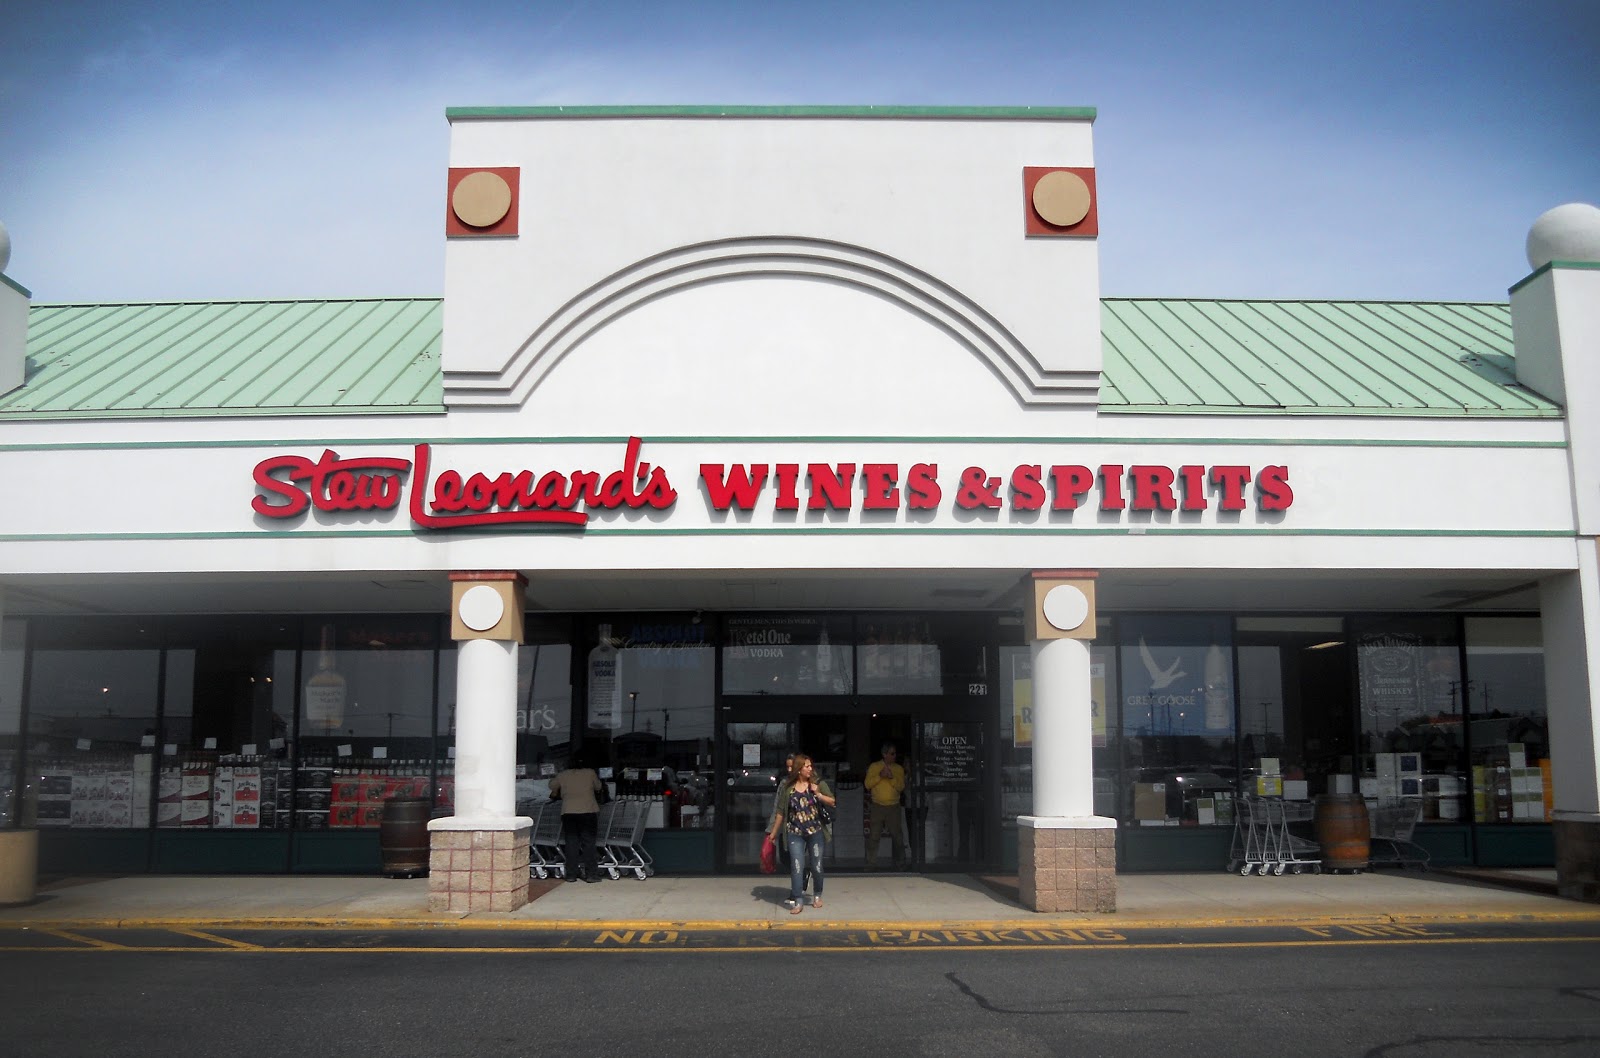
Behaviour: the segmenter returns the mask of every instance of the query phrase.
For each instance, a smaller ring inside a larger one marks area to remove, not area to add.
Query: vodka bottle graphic
[[[346,694],[346,679],[334,670],[333,625],[325,624],[322,628],[317,672],[308,679],[305,689],[305,719],[313,730],[332,731],[343,725]]]
[[[1232,725],[1233,704],[1227,663],[1219,646],[1213,644],[1206,653],[1204,667],[1205,691],[1205,723],[1207,731],[1218,731],[1230,729]]]
[[[598,643],[588,654],[588,706],[590,727],[617,730],[621,727],[619,666],[620,656],[612,640],[612,625],[601,623],[598,627]]]

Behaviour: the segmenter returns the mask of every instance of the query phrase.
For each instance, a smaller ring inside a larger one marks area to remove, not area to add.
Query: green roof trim
[[[600,106],[451,107],[446,109],[447,120],[473,119],[572,118],[856,118],[1034,120],[1095,120],[1097,113],[1094,107],[862,106],[839,105],[825,106],[765,106],[749,105],[639,106]]]
[[[0,273],[0,282],[28,298],[32,296],[31,292],[2,273]]]
[[[1101,307],[1102,368],[1098,411],[1107,415],[1560,420],[1562,406],[1517,383],[1509,304],[1106,298]],[[211,417],[441,416],[446,413],[441,359],[444,306],[438,298],[103,304],[35,304],[30,307],[25,384],[0,396],[0,422]]]
[[[1552,260],[1529,274],[1510,288],[1508,293],[1514,293],[1521,288],[1552,269],[1575,270],[1600,270],[1600,262],[1584,261]]]
[[[1152,437],[1108,435],[1082,436],[963,436],[761,435],[687,436],[650,434],[642,439],[652,446],[695,444],[872,444],[1029,445],[1055,449],[1073,445],[1123,447],[1188,445],[1333,447],[1346,448],[1515,449],[1519,450],[1568,449],[1566,440],[1535,440],[1382,438],[1232,437],[1192,436]],[[361,436],[274,437],[271,444],[284,447],[408,446],[418,444],[452,445],[469,444],[474,447],[525,445],[626,445],[629,437],[556,435],[475,437],[411,435],[389,437]],[[0,443],[0,452],[63,451],[217,450],[261,447],[260,439],[240,440],[191,440]]]

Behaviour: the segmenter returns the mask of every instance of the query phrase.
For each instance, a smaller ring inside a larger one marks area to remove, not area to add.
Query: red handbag
[[[775,842],[772,836],[769,834],[764,837],[760,857],[760,869],[763,874],[774,874],[777,870],[777,850]]]

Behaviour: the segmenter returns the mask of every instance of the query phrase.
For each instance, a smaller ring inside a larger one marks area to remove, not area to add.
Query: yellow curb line
[[[1244,916],[1148,919],[1108,916],[1088,918],[1036,918],[1024,920],[847,920],[795,922],[772,919],[746,920],[565,920],[446,918],[281,917],[233,918],[205,916],[81,919],[76,918],[0,921],[0,930],[99,929],[369,930],[577,931],[670,930],[813,932],[940,930],[1147,929],[1206,929],[1434,923],[1438,924],[1501,923],[1561,924],[1600,923],[1599,909],[1552,912],[1377,912],[1334,915]]]

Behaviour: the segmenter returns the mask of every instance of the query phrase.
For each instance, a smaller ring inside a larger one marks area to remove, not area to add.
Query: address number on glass
[[[968,683],[968,692],[969,696],[986,696],[988,693],[988,684],[979,682],[978,683]]]

